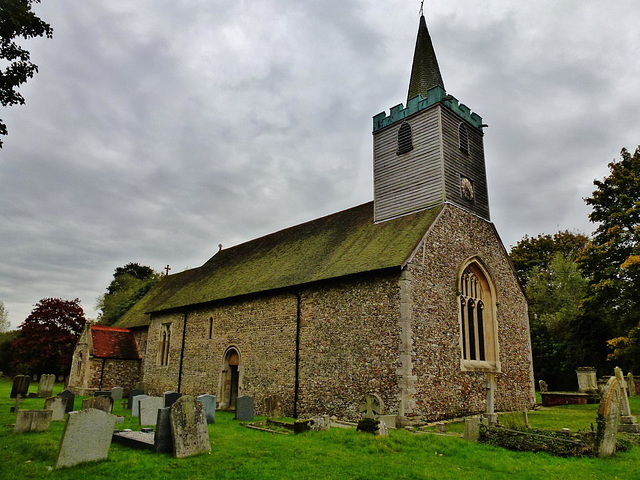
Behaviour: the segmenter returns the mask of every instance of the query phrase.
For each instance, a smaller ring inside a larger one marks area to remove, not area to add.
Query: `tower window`
[[[468,134],[466,126],[464,123],[460,123],[459,126],[458,130],[459,136],[459,147],[461,151],[467,154],[469,153],[468,140]]]
[[[162,367],[168,365],[169,355],[171,336],[171,323],[167,323],[161,325],[161,339],[160,337],[161,345],[159,363]]]
[[[212,339],[213,335],[213,319],[211,316],[209,319],[209,333],[208,338],[211,339]]]
[[[403,122],[400,127],[398,131],[398,145],[397,154],[400,155],[408,152],[413,150],[412,137],[412,131],[410,126],[407,122]]]

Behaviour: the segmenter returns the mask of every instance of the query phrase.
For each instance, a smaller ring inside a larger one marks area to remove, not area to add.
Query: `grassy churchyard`
[[[324,432],[311,432],[298,435],[280,435],[247,429],[234,420],[232,414],[217,411],[215,425],[209,425],[212,454],[177,460],[169,455],[131,449],[115,444],[111,445],[108,460],[64,469],[53,469],[63,428],[63,422],[52,422],[50,432],[14,434],[8,425],[15,422],[15,414],[9,412],[14,402],[10,399],[11,381],[0,378],[0,479],[50,478],[55,479],[146,479],[193,479],[197,478],[234,479],[419,479],[426,478],[449,479],[580,479],[625,479],[640,478],[640,446],[607,459],[587,458],[562,458],[540,453],[520,453],[465,441],[454,435],[415,434],[405,431],[391,431],[389,437],[380,437],[337,428]],[[595,421],[597,405],[544,408],[528,414],[532,427],[556,429],[588,429]],[[42,409],[45,399],[24,399],[20,407],[27,409]],[[115,427],[138,429],[137,420],[126,417],[125,422]],[[115,403],[114,414],[126,416],[130,412],[123,409],[120,401]],[[631,399],[632,411],[640,414],[640,396]],[[62,385],[55,384],[54,395],[62,391]],[[76,396],[75,409],[80,407],[82,398]],[[462,431],[460,426],[452,425],[449,430]],[[38,386],[32,384],[29,392],[34,392]]]

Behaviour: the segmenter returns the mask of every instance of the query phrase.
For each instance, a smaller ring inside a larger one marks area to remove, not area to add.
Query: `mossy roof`
[[[116,323],[120,327],[144,326],[149,323],[148,313],[177,309],[239,296],[300,285],[323,280],[372,271],[403,266],[441,210],[440,206],[377,224],[373,223],[373,201],[365,204],[286,229],[218,252],[203,266],[165,277],[155,286]]]

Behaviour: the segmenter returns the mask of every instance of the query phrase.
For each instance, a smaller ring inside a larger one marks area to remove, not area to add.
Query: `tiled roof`
[[[149,324],[147,313],[179,308],[254,293],[295,286],[337,277],[402,266],[406,262],[441,210],[440,206],[377,224],[373,223],[373,201],[365,204],[286,229],[218,252],[201,267],[165,277],[117,322],[118,326],[130,328]]]
[[[125,359],[141,359],[138,351],[137,344],[134,334],[129,330],[122,328],[111,327],[92,325],[91,330],[94,357],[102,358]]]

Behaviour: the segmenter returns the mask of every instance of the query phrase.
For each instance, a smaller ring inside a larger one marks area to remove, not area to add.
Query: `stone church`
[[[115,325],[136,335],[141,356],[141,376],[151,395],[173,390],[188,394],[215,393],[220,408],[232,408],[238,395],[254,396],[257,413],[264,412],[266,398],[279,395],[285,415],[297,417],[327,414],[349,419],[359,418],[359,405],[365,395],[375,393],[383,400],[386,413],[429,420],[485,411],[487,377],[496,378],[495,404],[498,409],[526,408],[534,405],[534,385],[526,300],[504,246],[490,220],[481,117],[446,92],[424,16],[420,17],[407,101],[373,117],[374,201],[219,251],[201,267],[166,276]]]

